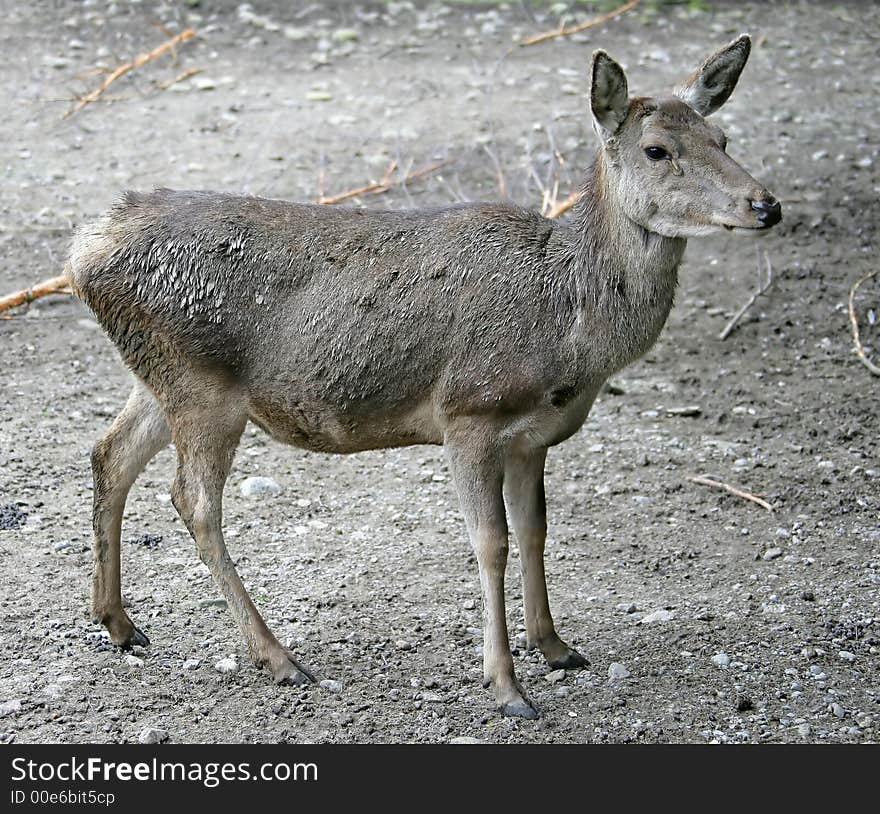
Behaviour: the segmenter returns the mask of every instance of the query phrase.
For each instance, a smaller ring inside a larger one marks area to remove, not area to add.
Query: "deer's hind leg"
[[[247,643],[251,658],[257,666],[269,669],[277,683],[300,684],[314,681],[314,677],[296,661],[292,653],[282,646],[266,624],[247,593],[224,542],[222,531],[222,492],[230,470],[234,454],[247,420],[247,400],[233,385],[200,377],[179,390],[196,395],[190,401],[174,405],[169,411],[169,419],[178,455],[177,473],[172,491],[173,503],[195,541],[201,559],[209,569]]]
[[[148,645],[148,639],[132,622],[123,608],[121,594],[120,557],[121,522],[128,493],[133,483],[149,461],[171,441],[167,420],[157,400],[143,383],[137,381],[126,405],[104,437],[94,446],[91,456],[94,484],[93,517],[93,548],[94,566],[92,590],[92,616],[106,627],[113,642],[124,648],[134,645]]]

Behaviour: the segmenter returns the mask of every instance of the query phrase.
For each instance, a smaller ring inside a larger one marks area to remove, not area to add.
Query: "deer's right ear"
[[[703,116],[709,116],[724,104],[733,92],[749,56],[751,48],[751,40],[748,34],[741,34],[738,38],[706,59],[703,64],[680,85],[673,91],[675,95]]]
[[[627,80],[622,67],[604,51],[599,50],[593,53],[591,88],[591,109],[600,135],[605,140],[614,134],[626,118],[630,107]]]

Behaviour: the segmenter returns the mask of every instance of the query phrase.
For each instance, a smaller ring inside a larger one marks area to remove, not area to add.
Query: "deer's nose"
[[[750,205],[751,209],[758,213],[757,216],[762,225],[768,228],[780,222],[781,218],[781,204],[772,196],[769,195],[765,197],[757,200],[751,200]]]

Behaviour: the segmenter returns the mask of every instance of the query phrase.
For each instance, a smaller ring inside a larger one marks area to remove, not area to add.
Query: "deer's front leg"
[[[506,455],[504,474],[504,496],[520,549],[527,646],[539,648],[551,669],[584,667],[588,662],[583,656],[564,642],[558,635],[550,612],[544,568],[544,554],[546,535],[546,506],[543,475],[547,449],[512,451]]]
[[[483,605],[483,630],[484,686],[492,686],[496,700],[504,715],[534,719],[538,714],[526,697],[515,677],[505,614],[504,577],[508,552],[508,534],[502,490],[503,462],[499,453],[467,438],[451,444],[447,441],[447,452],[470,538],[478,561]]]

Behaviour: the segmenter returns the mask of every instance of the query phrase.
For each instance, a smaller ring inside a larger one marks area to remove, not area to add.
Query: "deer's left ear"
[[[591,110],[600,135],[605,141],[616,132],[627,116],[630,106],[626,76],[621,66],[602,50],[593,53],[591,84]]]
[[[748,34],[742,34],[735,40],[709,57],[683,84],[675,88],[674,94],[703,116],[708,116],[722,106],[731,95],[750,54],[751,40]]]

